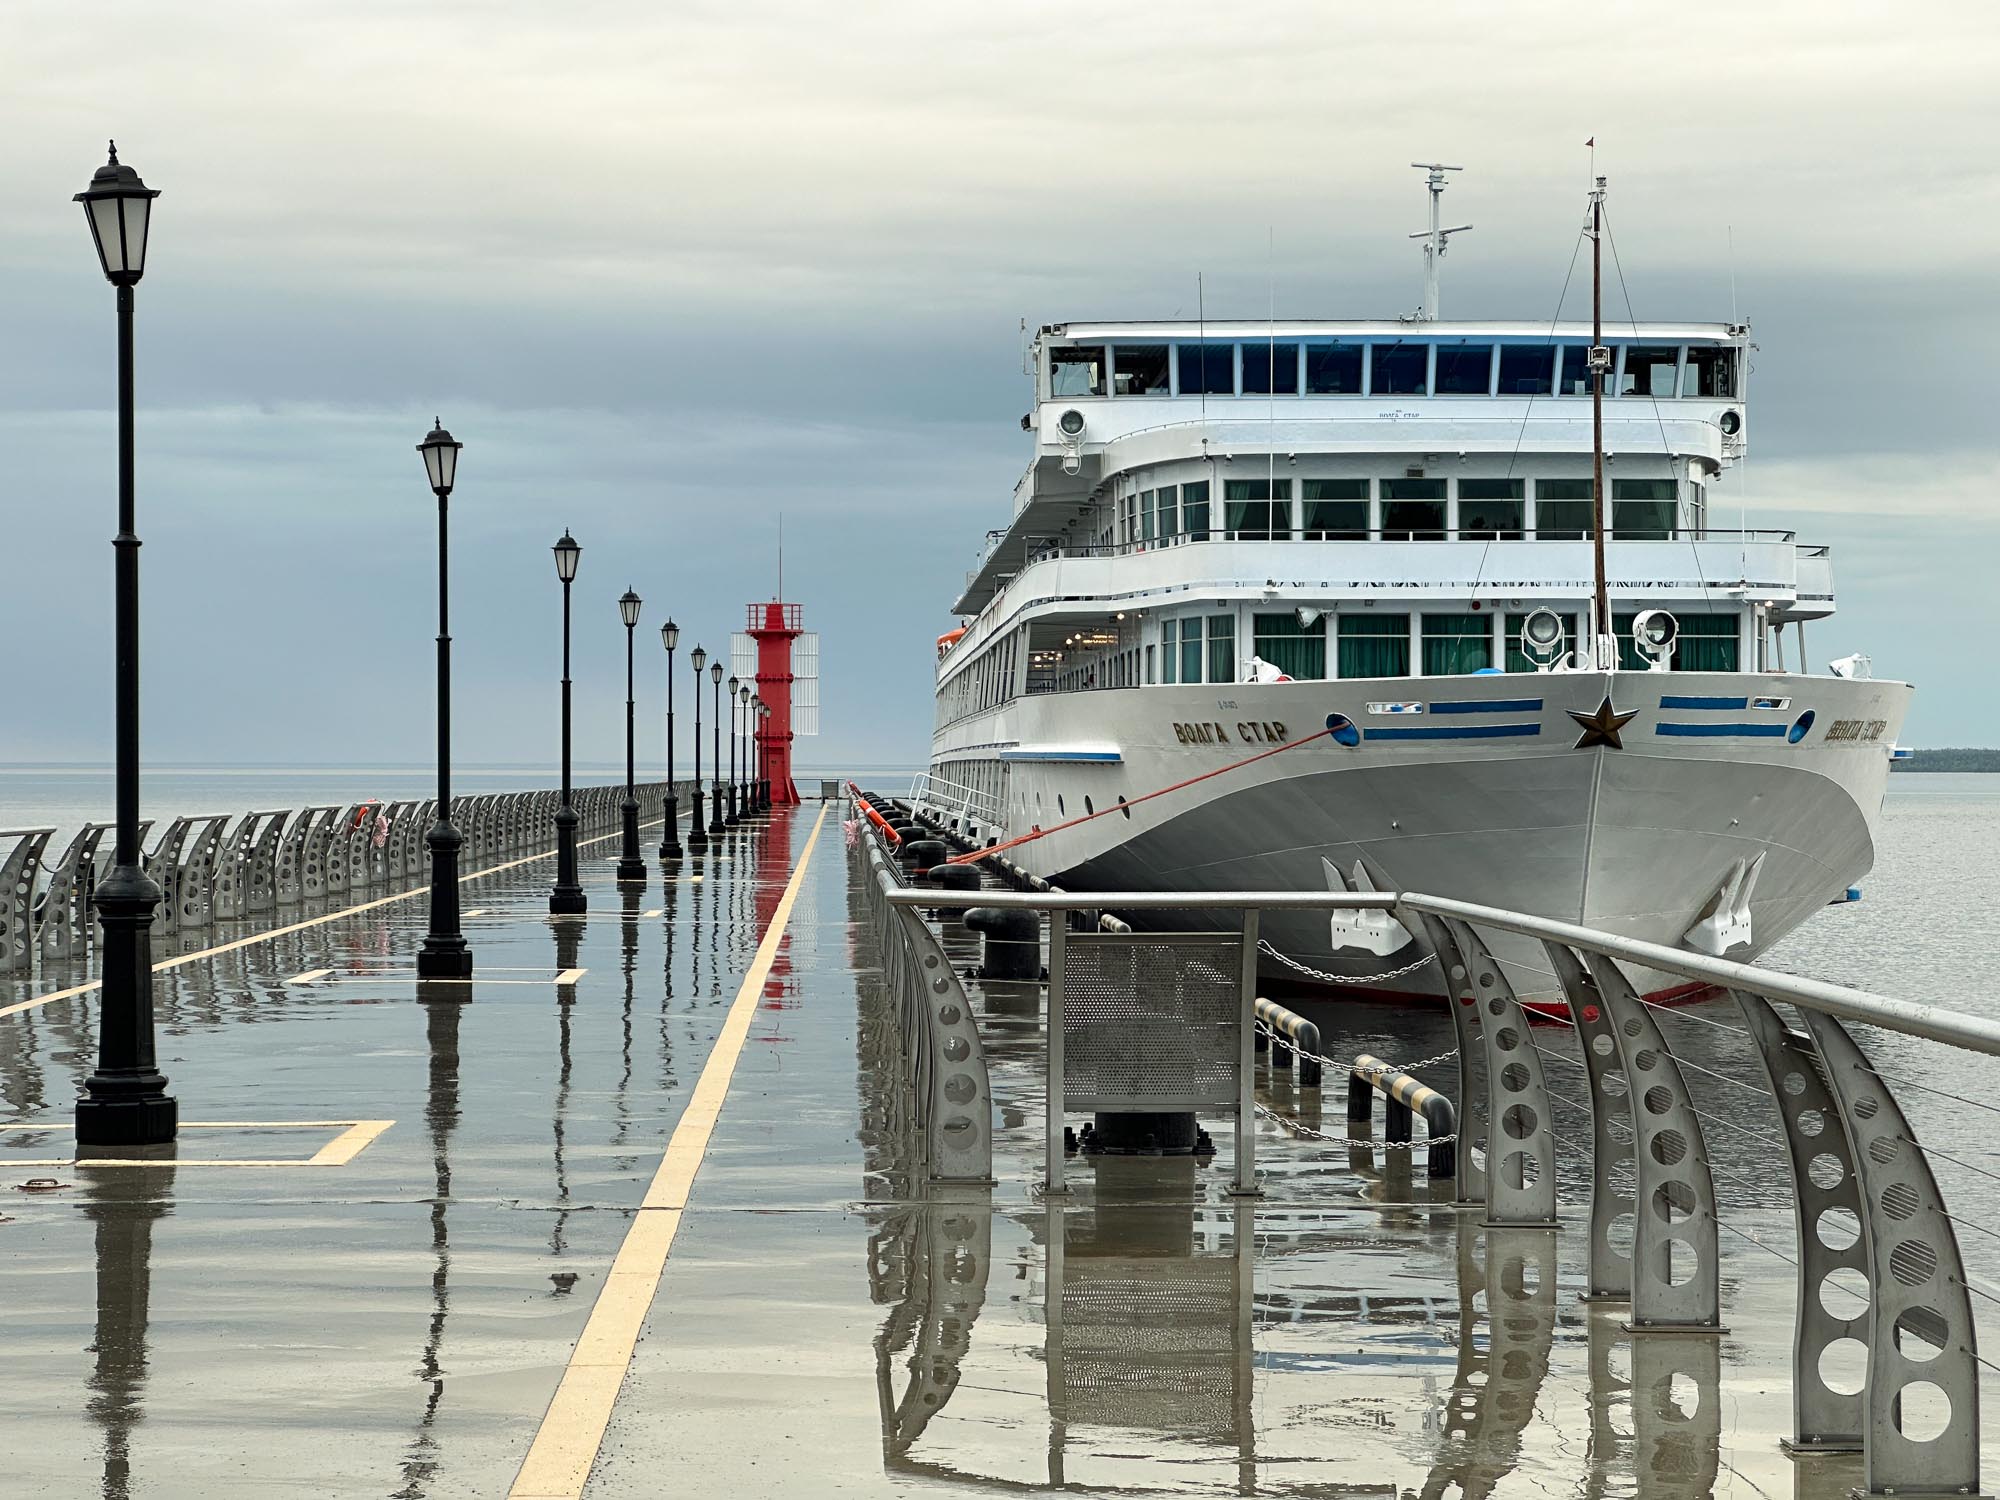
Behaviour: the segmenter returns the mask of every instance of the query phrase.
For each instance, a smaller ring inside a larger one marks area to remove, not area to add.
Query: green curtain
[[[1491,616],[1480,614],[1423,616],[1423,675],[1459,675],[1492,665]]]
[[[1236,680],[1236,670],[1232,616],[1208,616],[1208,681],[1215,683],[1228,683]]]
[[[1326,654],[1325,624],[1323,620],[1310,627],[1302,626],[1294,612],[1281,614],[1258,614],[1253,617],[1254,653],[1290,677],[1301,680],[1320,680],[1325,678]]]
[[[1407,677],[1410,668],[1409,618],[1408,614],[1369,614],[1338,617],[1337,663],[1340,679]]]
[[[1689,615],[1678,617],[1678,634],[1674,665],[1679,671],[1735,672],[1739,669],[1739,621],[1733,615]]]

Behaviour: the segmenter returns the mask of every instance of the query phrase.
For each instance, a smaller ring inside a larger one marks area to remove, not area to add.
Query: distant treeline
[[[1894,770],[1906,772],[2000,772],[2000,748],[1939,748],[1914,750],[1910,759],[1895,763]]]

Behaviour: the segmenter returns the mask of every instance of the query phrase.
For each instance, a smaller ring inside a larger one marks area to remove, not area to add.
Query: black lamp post
[[[159,194],[145,186],[134,169],[118,163],[113,142],[107,163],[74,200],[83,204],[104,274],[116,289],[119,528],[114,540],[116,827],[114,865],[93,896],[102,933],[102,984],[98,1060],[76,1108],[76,1134],[79,1147],[159,1145],[173,1141],[177,1132],[177,1106],[156,1063],[150,930],[163,892],[143,870],[139,831],[138,540],[135,529],[133,351],[133,289],[143,274],[152,199]]]
[[[727,823],[733,827],[741,821],[739,805],[737,774],[737,754],[740,735],[740,721],[737,698],[739,679],[732,675],[727,681],[727,699],[730,712],[730,744],[729,777],[727,789]]]
[[[621,884],[634,883],[643,886],[648,876],[639,841],[639,809],[635,787],[635,751],[634,642],[642,601],[630,588],[618,600],[621,617],[627,631],[626,794],[621,804],[622,842],[616,877]]]
[[[562,590],[561,771],[560,805],[555,816],[557,836],[557,869],[555,885],[548,902],[552,915],[579,915],[587,911],[587,899],[579,883],[576,838],[579,818],[572,804],[572,782],[571,587],[577,572],[581,548],[567,530],[552,549]]]
[[[678,640],[678,627],[671,618],[661,626],[661,638],[668,657],[666,735],[666,758],[667,788],[663,805],[664,829],[658,855],[662,862],[679,859],[684,855],[678,836],[678,800],[675,789],[674,774],[675,759],[674,688],[674,672],[673,659]]]
[[[725,832],[724,797],[722,788],[721,743],[721,716],[720,693],[725,671],[719,659],[709,666],[714,699],[713,753],[714,785],[712,792],[710,834],[719,835]]]
[[[745,819],[753,816],[755,811],[750,782],[750,729],[752,718],[750,706],[753,693],[746,682],[738,689],[741,708],[738,733],[742,743],[742,753],[740,795],[742,814]]]
[[[423,457],[427,479],[438,501],[439,551],[439,633],[437,639],[438,706],[437,713],[439,786],[436,819],[427,836],[432,865],[429,929],[416,961],[419,979],[467,979],[473,972],[472,954],[461,932],[457,858],[463,841],[450,820],[450,639],[448,621],[448,498],[454,484],[456,460],[462,447],[441,425],[441,418],[418,448]]]
[[[692,785],[690,829],[687,842],[690,850],[701,851],[706,849],[709,840],[703,812],[703,791],[702,784],[700,683],[707,660],[706,650],[698,644],[691,653],[691,664],[695,679],[694,707],[695,711],[693,781]]]

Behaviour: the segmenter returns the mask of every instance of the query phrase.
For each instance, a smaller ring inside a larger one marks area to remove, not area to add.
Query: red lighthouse
[[[747,639],[738,638],[746,648],[754,641],[754,690],[771,712],[768,719],[760,719],[754,727],[765,776],[769,779],[773,805],[797,805],[800,800],[792,778],[792,744],[794,736],[816,734],[818,709],[817,633],[802,630],[802,606],[773,601],[749,604]],[[738,661],[738,676],[748,676],[748,662]],[[731,653],[740,657],[749,655],[747,648]]]

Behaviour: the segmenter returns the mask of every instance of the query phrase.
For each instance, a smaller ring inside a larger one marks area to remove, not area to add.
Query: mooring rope
[[[1025,834],[994,846],[951,856],[946,863],[973,863],[1061,831],[1065,831],[1098,818],[1125,811],[1140,804],[1331,736],[1331,730],[1321,729],[1302,739],[1285,744],[1128,800],[1068,820],[1045,829],[1037,827]]]

